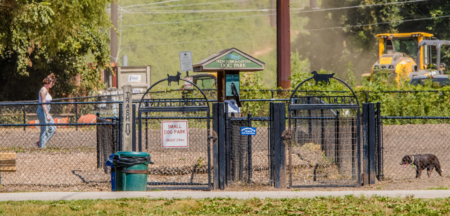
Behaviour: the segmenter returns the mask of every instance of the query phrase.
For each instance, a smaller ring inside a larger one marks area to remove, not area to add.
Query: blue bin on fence
[[[116,178],[114,166],[113,161],[114,154],[111,154],[106,162],[106,166],[110,166],[111,168],[111,187],[112,191],[116,191]]]

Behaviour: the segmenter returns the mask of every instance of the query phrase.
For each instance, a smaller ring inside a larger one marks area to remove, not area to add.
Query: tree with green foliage
[[[312,71],[322,69],[335,72],[340,75],[345,75],[350,61],[353,65],[357,77],[364,73],[368,73],[378,57],[378,40],[375,34],[394,32],[417,32],[421,31],[432,33],[442,40],[449,39],[448,31],[450,18],[445,16],[450,14],[450,5],[441,1],[417,1],[406,2],[378,0],[345,0],[341,1],[329,0],[322,0],[320,10],[298,13],[298,16],[307,17],[309,21],[305,26],[303,33],[298,35],[292,47],[299,50],[305,58],[309,59]]]
[[[44,77],[52,72],[56,74],[57,82],[51,93],[57,97],[74,93],[75,89],[73,79],[75,75],[82,74],[81,84],[84,89],[90,90],[100,86],[100,69],[105,67],[109,61],[109,41],[107,31],[111,25],[106,11],[109,0],[81,0],[77,1],[59,0],[0,0],[0,100],[36,100]],[[89,67],[87,63],[94,63],[95,67]]]

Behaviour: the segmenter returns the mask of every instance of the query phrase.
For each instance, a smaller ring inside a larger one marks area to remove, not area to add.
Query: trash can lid
[[[138,152],[122,151],[118,151],[120,152],[116,152],[115,155],[123,157],[149,157],[150,155],[146,152]]]

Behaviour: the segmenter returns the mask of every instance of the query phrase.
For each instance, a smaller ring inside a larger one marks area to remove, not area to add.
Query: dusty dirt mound
[[[292,179],[294,185],[305,185],[328,184],[332,182],[337,183],[344,181],[348,181],[352,179],[352,173],[341,171],[340,173],[339,168],[333,158],[327,157],[324,151],[321,150],[321,146],[313,143],[306,143],[305,145],[293,147],[292,150]]]

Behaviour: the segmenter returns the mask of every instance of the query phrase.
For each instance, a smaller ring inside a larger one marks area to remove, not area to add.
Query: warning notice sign
[[[190,83],[186,81],[185,82],[184,86],[186,90],[187,89],[193,89],[193,85]],[[183,79],[188,80],[192,82],[193,82],[193,78],[191,77],[187,77]]]
[[[163,121],[161,122],[162,134],[162,147],[165,148],[187,148],[189,144],[188,139],[188,121]]]

